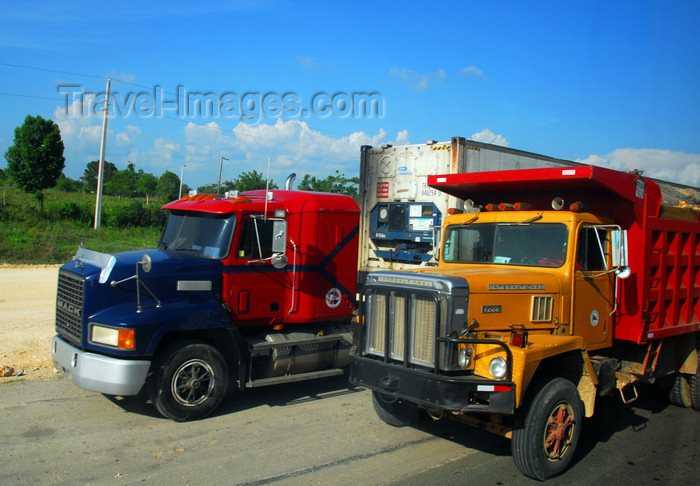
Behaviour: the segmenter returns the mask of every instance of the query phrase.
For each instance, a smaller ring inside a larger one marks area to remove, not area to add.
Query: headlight
[[[473,349],[465,346],[460,346],[458,357],[458,363],[461,368],[465,369],[470,367],[472,363],[472,358],[474,353]]]
[[[494,378],[498,379],[502,379],[506,375],[507,369],[507,365],[505,360],[501,357],[494,357],[490,362],[489,367],[489,371]]]
[[[133,329],[115,328],[94,324],[92,324],[90,341],[94,343],[113,347],[121,349],[131,350],[135,348],[135,332]]]

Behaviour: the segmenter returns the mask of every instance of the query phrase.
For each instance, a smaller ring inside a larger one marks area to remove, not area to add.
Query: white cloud
[[[506,147],[509,145],[508,141],[502,135],[494,133],[488,128],[474,134],[469,138],[472,140]]]
[[[420,91],[426,91],[430,89],[431,84],[436,83],[444,83],[447,79],[447,74],[445,70],[441,68],[436,73],[419,73],[406,68],[399,68],[395,66],[390,71],[390,75],[394,78],[407,85],[412,89]]]
[[[391,144],[396,145],[405,145],[410,144],[408,130],[403,130],[398,133],[396,138],[394,142]]]
[[[359,170],[360,146],[365,145],[377,146],[386,143],[395,143],[386,141],[387,133],[383,128],[373,135],[362,132],[354,132],[346,136],[336,137],[325,134],[308,126],[306,122],[296,120],[284,121],[278,119],[274,125],[262,124],[254,126],[241,122],[232,130],[236,138],[235,145],[242,155],[243,162],[240,171],[251,170],[266,171],[268,156],[272,161],[272,175],[275,180],[283,180],[290,171],[294,171],[300,176],[307,173],[319,177],[325,177],[337,170],[349,177],[357,175]],[[397,134],[396,140],[400,142],[408,139],[408,134],[405,130]]]
[[[115,134],[115,142],[117,146],[130,146],[136,143],[140,140],[141,134],[141,130],[137,127],[132,125],[128,125],[125,131]]]
[[[153,165],[164,167],[172,170],[173,168],[178,162],[177,158],[181,153],[181,144],[162,138],[155,139],[153,150],[154,156]]]
[[[335,67],[333,62],[324,63],[320,63],[315,60],[312,56],[297,56],[296,59],[297,63],[306,68],[315,70],[322,69],[327,70],[331,70]]]
[[[119,73],[114,70],[108,71],[108,77],[112,79],[114,82],[118,82],[133,83],[135,82],[137,78],[135,74],[127,73]]]
[[[668,150],[652,149],[639,149],[626,148],[615,150],[605,155],[598,155],[594,154],[584,159],[577,159],[576,162],[606,167],[618,170],[629,171],[637,169],[643,170],[645,176],[665,180],[696,187],[700,187],[700,155]]]
[[[318,66],[317,64],[311,56],[297,56],[296,59],[299,64],[305,67],[310,68],[315,68]]]
[[[458,71],[458,77],[468,77],[479,78],[483,77],[483,71],[475,66],[469,66],[464,68],[463,68]]]

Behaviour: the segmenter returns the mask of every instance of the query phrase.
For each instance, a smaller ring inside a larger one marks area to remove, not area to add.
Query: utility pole
[[[224,160],[230,160],[227,158],[222,156],[221,159],[219,177],[217,187],[217,195],[219,195],[220,189],[221,179],[223,163]]]
[[[110,94],[111,78],[108,78],[106,88],[106,94],[101,141],[100,155],[98,172],[97,189],[95,213],[94,229],[100,229],[102,204],[103,180],[107,130]]]
[[[182,196],[182,190],[183,182],[184,168],[187,166],[183,164],[181,168],[180,184],[179,191],[179,198],[183,197]]]

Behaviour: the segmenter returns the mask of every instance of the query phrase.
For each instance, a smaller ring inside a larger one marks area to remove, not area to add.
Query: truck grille
[[[84,286],[84,279],[70,272],[60,271],[59,273],[56,308],[56,332],[62,337],[79,346],[82,341],[82,321]]]
[[[367,310],[365,318],[368,332],[366,347],[368,353],[400,361],[407,361],[412,364],[423,366],[434,366],[435,362],[434,349],[438,324],[439,312],[437,300],[429,295],[391,291],[372,291],[367,294]]]

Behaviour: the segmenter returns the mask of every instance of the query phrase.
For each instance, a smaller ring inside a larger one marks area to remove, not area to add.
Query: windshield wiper
[[[457,225],[454,226],[458,227],[464,227],[469,225],[476,221],[479,217],[479,213],[477,213],[473,218],[463,223],[461,223]]]
[[[527,219],[520,222],[510,223],[507,225],[521,225],[530,223],[538,220],[543,218],[543,217],[542,213],[533,217]]]
[[[180,252],[198,256],[201,254],[201,251],[196,249],[190,248],[173,248],[170,250]]]

